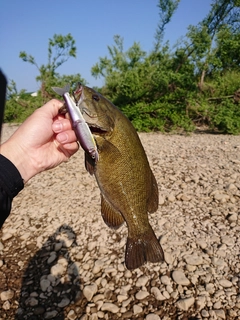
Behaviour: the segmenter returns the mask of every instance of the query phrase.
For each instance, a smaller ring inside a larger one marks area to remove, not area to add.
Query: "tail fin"
[[[59,95],[62,96],[67,92],[69,92],[70,88],[70,86],[68,83],[64,88],[54,87],[52,87],[52,90]]]
[[[164,255],[163,250],[152,229],[150,225],[149,231],[135,238],[127,238],[126,250],[125,255],[125,262],[127,269],[134,269],[138,268],[147,262],[147,261],[152,262],[159,262],[164,261]]]

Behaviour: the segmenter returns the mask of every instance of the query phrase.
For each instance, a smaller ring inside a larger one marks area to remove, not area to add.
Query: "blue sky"
[[[113,44],[113,36],[117,34],[124,38],[124,49],[127,50],[135,41],[140,43],[143,50],[149,52],[153,49],[154,36],[159,20],[158,0],[56,0],[0,0],[0,41],[1,45],[0,56],[0,67],[9,79],[13,79],[17,84],[18,90],[25,89],[29,91],[36,91],[40,86],[35,79],[38,74],[36,67],[19,59],[19,52],[24,51],[34,56],[39,65],[47,63],[47,53],[48,39],[52,38],[55,33],[64,35],[71,33],[76,42],[77,50],[77,59],[71,58],[57,70],[61,74],[73,74],[80,73],[83,78],[87,80],[89,86],[102,85],[104,80],[97,80],[91,76],[91,67],[98,62],[99,58],[108,54],[107,46]],[[190,24],[195,25],[204,18],[210,9],[211,0],[181,0],[179,6],[170,23],[166,28],[164,41],[169,40],[171,45],[175,44],[178,39],[185,35]]]

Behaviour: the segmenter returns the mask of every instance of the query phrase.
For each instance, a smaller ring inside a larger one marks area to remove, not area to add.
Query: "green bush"
[[[23,99],[23,97],[11,98],[12,99],[6,101],[5,109],[4,114],[4,122],[9,123],[21,123],[39,107],[41,106],[41,104],[40,97],[31,97],[29,94],[28,97]]]
[[[161,132],[179,131],[181,128],[187,132],[193,131],[195,127],[190,118],[186,114],[184,106],[177,106],[173,104],[168,104],[164,102],[156,102],[151,104],[147,104],[142,102],[134,105],[129,105],[121,109],[124,113],[132,122],[136,129],[136,130],[141,131],[149,132],[150,131],[163,131]]]
[[[234,103],[231,99],[227,99],[216,105],[211,118],[211,127],[216,128],[221,132],[223,133],[234,134],[240,134],[240,104],[238,103]]]

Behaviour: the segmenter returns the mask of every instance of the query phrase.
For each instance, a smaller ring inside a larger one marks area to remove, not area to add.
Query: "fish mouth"
[[[87,123],[92,134],[95,135],[93,134],[98,135],[103,135],[107,133],[107,131],[100,127],[92,124]]]

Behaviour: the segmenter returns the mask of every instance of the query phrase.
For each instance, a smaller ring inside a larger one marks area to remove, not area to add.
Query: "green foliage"
[[[40,73],[38,80],[44,81],[46,77],[50,75],[54,76],[56,69],[64,63],[71,57],[76,57],[76,52],[75,41],[70,33],[65,36],[54,34],[53,39],[49,39],[48,48],[48,63],[45,65],[39,66],[32,55],[28,55],[24,50],[20,52],[19,56],[24,62],[28,62],[36,66]]]
[[[216,73],[214,77],[210,80],[208,82],[214,89],[213,93],[212,91],[211,93],[211,97],[224,97],[230,95],[234,95],[235,92],[240,89],[240,76],[239,71],[234,71],[236,70],[229,71],[227,70],[226,72],[222,73]]]
[[[22,123],[27,117],[31,115],[34,111],[38,107],[39,103],[38,99],[30,98],[26,100],[28,101],[25,106],[20,105],[16,100],[15,102],[11,101],[12,102],[7,101],[6,103],[4,115],[4,122],[9,123]]]
[[[20,123],[24,121],[32,112],[43,105],[43,99],[41,95],[41,91],[37,91],[37,96],[31,96],[31,93],[26,93],[26,90],[17,91],[16,85],[14,81],[11,81],[7,89],[7,98],[4,115],[4,122],[11,122]],[[57,74],[53,77],[48,79],[45,87],[45,91],[49,93],[49,99],[54,98],[60,99],[59,95],[55,94],[51,88],[54,86],[61,87],[66,86],[64,85],[69,84],[73,89],[79,81],[84,84],[87,82],[82,78],[81,78],[80,74],[72,75],[61,75]]]
[[[189,26],[186,40],[171,51],[168,44],[162,45],[162,36],[166,25],[170,20],[178,5],[178,1],[159,0],[160,20],[155,38],[156,42],[153,51],[147,54],[142,49],[139,43],[135,43],[128,50],[124,51],[123,38],[115,35],[113,46],[108,46],[109,56],[102,58],[92,69],[92,75],[96,77],[103,76],[106,82],[100,93],[105,95],[125,113],[139,131],[149,131],[153,130],[168,131],[176,131],[180,130],[189,131],[194,130],[195,126],[204,125],[221,132],[235,134],[240,133],[239,105],[240,97],[240,70],[239,51],[240,35],[239,31],[240,9],[235,0],[215,0],[208,15],[197,26]]]
[[[38,69],[39,73],[36,80],[40,82],[40,89],[36,97],[31,96],[31,94],[27,93],[23,90],[18,92],[14,81],[11,81],[8,87],[7,98],[4,121],[7,122],[21,122],[27,118],[34,110],[40,107],[44,103],[52,98],[60,98],[52,90],[53,86],[63,87],[64,85],[69,84],[73,87],[78,82],[85,84],[86,82],[79,73],[74,75],[60,75],[56,70],[71,57],[76,57],[76,50],[75,41],[70,33],[65,36],[55,34],[52,39],[49,39],[48,48],[48,60],[46,64],[39,66],[33,56],[28,54],[24,51],[20,51],[19,57],[25,62],[27,62],[33,65]]]
[[[212,129],[223,133],[238,134],[240,133],[240,89],[240,81],[239,72],[233,71],[228,71],[222,75],[216,74],[214,79],[210,79],[204,84],[203,91],[196,97],[194,97],[188,101],[188,115],[196,125],[206,125]]]
[[[228,71],[229,70],[239,70],[240,60],[240,30],[238,29],[234,32],[233,33],[230,27],[231,26],[223,26],[217,35],[217,39],[216,62],[212,64],[216,69]]]
[[[212,116],[212,121],[211,125],[212,127],[216,127],[220,132],[232,134],[239,134],[240,132],[240,109],[239,105],[228,99],[224,100],[216,106],[214,112]]]
[[[193,131],[196,126],[205,126],[219,132],[234,134],[240,134],[240,4],[239,0],[213,0],[210,11],[202,21],[195,26],[189,26],[185,39],[171,49],[168,43],[162,44],[164,31],[178,7],[179,0],[158,0],[159,20],[154,39],[155,41],[153,50],[148,53],[142,49],[140,43],[134,42],[132,46],[125,51],[124,46],[124,39],[116,34],[113,39],[113,45],[107,47],[108,55],[104,57],[100,57],[98,62],[91,69],[92,75],[97,78],[102,76],[105,81],[104,87],[96,89],[121,109],[129,118],[138,131],[161,131],[186,132]],[[24,118],[28,112],[37,107],[54,96],[51,87],[56,86],[63,87],[67,82],[73,86],[78,82],[86,83],[80,75],[60,76],[57,72],[57,68],[71,57],[76,57],[75,41],[69,33],[67,36],[55,35],[49,40],[48,51],[48,63],[39,67],[33,56],[27,54],[23,51],[19,54],[23,61],[31,63],[39,70],[40,91],[38,97],[31,97],[24,92],[17,93],[15,83],[10,84],[5,119],[11,121]]]
[[[66,36],[54,34],[53,39],[49,39],[48,48],[48,61],[46,64],[39,66],[33,56],[28,54],[24,51],[20,51],[19,57],[25,62],[27,62],[33,65],[38,69],[39,73],[36,80],[40,82],[40,94],[42,98],[42,104],[54,96],[51,87],[56,86],[56,82],[59,84],[62,80],[60,76],[56,71],[57,69],[71,57],[76,57],[76,50],[75,41],[71,35],[72,34],[67,34]],[[74,75],[76,76],[71,76],[73,79],[80,78],[80,74]]]
[[[166,26],[170,21],[179,4],[180,0],[159,0],[157,5],[160,10],[159,13],[160,21],[157,28],[155,36],[155,47],[154,51],[156,52],[159,51],[163,37],[165,28]]]
[[[187,132],[194,130],[194,126],[188,117],[186,117],[185,110],[185,106],[177,105],[170,104],[157,102],[152,104],[140,103],[122,108],[122,110],[132,122],[135,127],[138,131],[147,131],[145,132],[154,131],[163,131],[161,132],[178,131],[180,127]]]
[[[9,84],[7,88],[7,98],[4,115],[4,122],[10,122],[19,123],[24,121],[34,110],[40,106],[41,100],[40,96],[31,96],[31,94],[26,92],[25,90],[20,90],[22,91],[18,92],[16,87],[16,83],[12,80]]]

